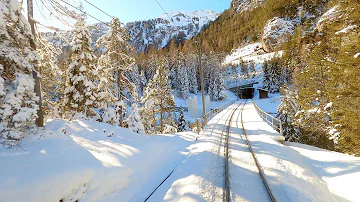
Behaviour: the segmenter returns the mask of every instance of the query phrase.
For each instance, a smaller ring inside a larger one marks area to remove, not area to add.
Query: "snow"
[[[316,172],[327,184],[329,191],[335,194],[339,197],[341,197],[343,201],[359,201],[360,197],[358,183],[360,180],[360,158],[340,153],[330,151],[306,145],[291,142],[287,142],[286,145],[297,152],[312,165],[312,167]]]
[[[195,122],[196,119],[201,117],[202,115],[202,96],[200,91],[197,95],[191,93],[189,99],[185,101],[185,100],[178,97],[175,97],[175,105],[178,107],[188,107],[189,105],[190,100],[196,98],[197,103],[197,107],[191,108],[193,109],[197,108],[198,111],[193,113],[191,117],[188,111],[185,115],[187,121]],[[233,101],[238,99],[238,98],[235,94],[230,91],[226,91],[226,93],[227,97],[223,100],[219,101],[210,101],[210,105],[206,105],[206,110],[208,111],[212,109],[218,108]],[[208,103],[209,101],[208,101],[204,103]]]
[[[358,58],[360,55],[360,53],[356,53],[354,56],[354,58]]]
[[[269,93],[269,98],[263,99],[259,99],[259,93],[256,89],[256,91],[254,94],[254,101],[258,106],[259,108],[268,113],[274,116],[276,115],[278,106],[279,106],[281,102],[280,93],[274,94]]]
[[[93,121],[78,120],[70,122],[58,119],[47,122],[45,130],[36,137],[24,141],[17,147],[10,149],[0,148],[0,197],[2,202],[15,201],[37,201],[58,202],[61,198],[65,201],[74,201],[78,199],[82,201],[119,201],[119,197],[124,201],[143,201],[165,175],[188,154],[187,146],[194,142],[195,138],[193,133],[184,133],[173,135],[160,135],[146,136],[135,133],[130,130],[116,127],[106,124]],[[113,137],[106,137],[111,133]]]
[[[352,31],[358,27],[357,25],[352,25],[348,26],[345,28],[341,30],[336,32],[335,35],[343,34],[350,33],[348,32]]]
[[[321,31],[325,23],[330,23],[336,20],[336,19],[341,17],[341,14],[340,5],[337,5],[333,7],[321,16],[316,24],[317,29]]]
[[[36,136],[25,140],[17,147],[6,149],[0,146],[0,197],[4,202],[11,201],[58,201],[62,199],[66,201],[144,201],[163,180],[170,174],[168,178],[147,201],[222,201],[224,188],[224,133],[229,116],[239,103],[239,101],[212,118],[199,136],[191,132],[147,136],[135,133],[130,130],[92,121],[76,120],[70,122],[58,119],[47,122],[45,129]],[[299,144],[286,142],[284,146],[276,141],[279,134],[263,121],[256,111],[251,100],[244,107],[242,118],[249,140],[272,192],[277,201],[357,201],[360,197],[357,184],[360,179],[360,158]],[[246,145],[241,124],[241,108],[237,108],[231,122],[229,144],[229,168],[231,201],[267,201],[268,197]]]
[[[217,13],[211,10],[197,10],[190,12],[174,10],[167,12],[167,14],[160,15],[158,18],[169,20],[169,16],[171,19],[170,25],[174,25],[177,27],[182,27],[188,25],[189,23],[193,23],[194,19],[197,18],[200,20],[195,23],[199,23],[199,29],[196,31],[200,31],[204,25],[211,21],[214,21],[219,15],[219,13]],[[157,24],[155,28],[159,28],[163,26],[162,24]]]
[[[276,17],[274,18],[269,20],[265,26],[263,32],[262,39],[262,43],[267,45],[263,47],[266,51],[270,51],[274,49],[277,45],[287,40],[288,34],[293,34],[294,32],[295,26],[299,23],[298,19],[290,20],[285,19],[287,18],[282,18]]]
[[[359,172],[359,158],[348,156],[344,163],[340,163],[343,159],[344,154],[337,154],[337,158],[331,159],[333,152],[322,150],[324,154],[312,155],[314,150],[321,150],[316,148],[305,152],[299,150],[302,148],[294,148],[293,143],[285,143],[292,146],[288,146],[278,143],[275,139],[280,136],[258,116],[251,100],[245,105],[243,117],[244,121],[244,126],[249,137],[250,143],[263,170],[267,181],[274,196],[277,201],[344,201],[348,200],[357,201],[360,194],[354,189],[358,188],[347,181],[352,176],[356,177],[354,182],[358,182]],[[224,132],[228,117],[238,104],[234,104],[213,118],[200,135],[197,142],[190,146],[191,150],[189,154],[182,163],[177,166],[169,177],[150,198],[148,201],[222,201],[224,188],[224,160],[223,156]],[[268,197],[245,142],[240,123],[240,109],[236,110],[231,124],[229,144],[230,153],[229,166],[231,201],[269,201]],[[328,169],[331,180],[322,176],[321,156],[329,159]],[[350,176],[344,176],[343,169],[349,169]],[[331,171],[331,166],[336,162],[335,169]],[[331,176],[334,172],[337,176]]]
[[[238,48],[232,51],[232,53],[226,56],[222,64],[225,65],[230,65],[235,64],[233,65],[238,65],[241,59],[245,62],[255,62],[255,64],[260,64],[264,63],[265,60],[268,60],[272,58],[277,55],[280,56],[283,54],[283,51],[274,52],[270,53],[265,53],[263,49],[262,48],[262,44],[258,42],[256,43],[250,44],[243,47],[241,46]]]

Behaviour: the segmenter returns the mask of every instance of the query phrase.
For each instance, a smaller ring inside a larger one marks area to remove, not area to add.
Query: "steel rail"
[[[230,134],[231,122],[236,111],[244,102],[245,101],[241,101],[239,104],[233,111],[229,117],[227,126],[226,130],[225,151],[225,200],[226,202],[230,202],[230,191],[229,172],[229,138]]]
[[[270,199],[272,202],[276,202],[276,200],[273,194],[272,193],[270,188],[265,177],[265,175],[256,157],[249,140],[244,127],[243,120],[243,112],[245,105],[247,101],[246,101],[243,106],[241,112],[241,122],[243,133],[243,134],[245,137],[247,145],[252,156],[254,161],[257,168],[262,181],[266,189]]]

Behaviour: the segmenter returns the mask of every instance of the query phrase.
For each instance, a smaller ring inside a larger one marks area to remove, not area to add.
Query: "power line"
[[[88,16],[92,17],[93,19],[97,20],[102,23],[110,27],[110,26],[109,24],[104,22],[93,16],[82,10],[78,8],[63,0],[59,0],[61,1],[73,8],[74,8],[79,11],[83,13]],[[49,0],[51,1],[53,0]]]
[[[103,13],[112,18],[116,18],[113,16],[112,16],[106,12],[95,5],[90,2],[86,0],[84,0],[85,2],[89,4]],[[122,25],[126,26],[124,23],[120,22]]]
[[[86,0],[83,0],[86,2],[97,9],[105,14],[111,18],[115,18],[104,11],[93,4]]]
[[[175,25],[173,26],[176,26],[173,21],[173,20],[168,14],[158,1],[159,0],[156,0],[157,3],[165,13],[169,18],[172,23]]]

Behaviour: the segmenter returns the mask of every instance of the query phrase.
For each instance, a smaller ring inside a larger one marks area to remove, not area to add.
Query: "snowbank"
[[[338,196],[330,191],[325,181],[321,177],[313,164],[296,151],[279,143],[273,139],[274,136],[279,136],[279,134],[266,123],[262,121],[261,117],[257,113],[252,102],[248,102],[245,107],[243,116],[244,118],[244,127],[248,136],[256,156],[264,172],[267,181],[273,194],[277,201],[325,201],[329,202],[334,201],[341,201],[341,197]]]
[[[359,185],[360,179],[360,158],[340,153],[330,151],[322,149],[307,145],[289,142],[286,142],[286,145],[297,152],[310,164],[319,177],[326,182],[328,187],[331,192],[342,198],[343,201],[360,201]]]
[[[148,136],[135,133],[127,129],[111,126],[107,124],[91,121],[85,121],[79,120],[70,122],[58,119],[47,122],[45,131],[37,137],[23,141],[19,148],[5,149],[0,146],[0,196],[1,202],[34,201],[32,202],[47,201],[45,202],[73,201],[80,199],[80,201],[124,201],[143,201],[169,172],[187,155],[188,151],[187,147],[195,141],[195,133],[181,133],[174,135],[160,135]]]
[[[356,25],[350,25],[341,30],[336,32],[335,35],[344,34],[346,34],[356,29],[357,28],[359,27]]]
[[[238,99],[238,98],[235,94],[230,91],[226,91],[227,96],[224,100],[218,101],[210,101],[210,106],[206,106],[207,110],[212,109],[218,108],[233,101]],[[188,112],[186,114],[185,112],[186,120],[189,121],[194,122],[196,119],[202,116],[202,96],[200,91],[197,95],[193,94],[190,94],[191,99],[192,98],[196,97],[197,103],[197,110],[198,108],[197,116],[195,117],[191,117]],[[189,101],[187,100],[186,102],[185,100],[178,97],[175,97],[175,103],[177,107],[188,107]]]

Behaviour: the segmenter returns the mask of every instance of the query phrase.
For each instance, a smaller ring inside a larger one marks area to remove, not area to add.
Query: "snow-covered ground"
[[[191,132],[168,135],[157,135],[149,136],[136,134],[129,130],[91,121],[80,120],[69,122],[62,120],[53,120],[47,123],[45,131],[35,137],[22,141],[20,146],[9,149],[0,148],[0,202],[44,201],[48,202],[69,201],[144,201],[163,180],[172,172],[169,178],[154,192],[148,201],[219,201],[223,200],[224,180],[224,141],[226,124],[231,112],[238,104],[234,104],[213,118],[199,136]],[[252,102],[248,101],[244,108],[243,116],[244,126],[254,151],[272,191],[277,201],[360,201],[360,193],[357,185],[360,180],[360,158],[294,143],[280,144],[272,138],[278,134],[258,116]],[[268,201],[267,195],[245,143],[241,127],[240,107],[231,120],[229,156],[231,201]]]
[[[342,201],[360,201],[359,185],[360,179],[360,158],[336,152],[334,152],[314,147],[307,145],[289,142],[286,142],[286,145],[297,152],[309,163],[317,174],[319,176],[327,183],[327,186],[330,191],[340,197]]]
[[[280,56],[284,53],[282,51],[269,53],[265,53],[260,42],[250,44],[243,47],[239,47],[239,48],[232,51],[232,53],[226,56],[223,62],[224,65],[228,65],[232,64],[234,65],[238,65],[241,59],[245,62],[255,62],[255,64],[260,64],[264,63],[265,60],[269,60],[270,59],[276,55]]]
[[[253,103],[249,102],[245,106],[243,115],[244,121],[244,127],[248,135],[255,154],[259,161],[271,190],[277,201],[358,201],[360,196],[355,185],[358,181],[360,173],[359,163],[360,159],[346,155],[292,143],[286,143],[288,146],[279,143],[273,138],[280,135],[257,116]],[[223,201],[224,181],[224,131],[227,119],[231,111],[237,106],[234,104],[212,119],[199,138],[197,143],[193,144],[189,155],[174,171],[170,177],[162,184],[149,201]],[[235,113],[230,127],[230,188],[232,201],[270,201],[260,179],[245,142],[241,127],[240,107]],[[348,180],[353,177],[353,181]],[[323,157],[324,162],[320,161]]]
[[[259,99],[259,93],[260,92],[256,91],[254,97],[254,101],[259,107],[259,108],[268,113],[274,116],[276,115],[278,106],[281,102],[280,94],[278,93],[274,94],[270,94],[269,92],[269,98],[263,99]]]
[[[230,91],[226,91],[226,93],[227,97],[223,100],[219,101],[210,101],[210,106],[206,106],[207,110],[214,109],[218,108],[229,103],[233,102],[233,101],[238,99],[238,98],[235,94]],[[201,117],[202,115],[202,96],[200,91],[198,94],[190,94],[190,98],[192,99],[195,97],[196,97],[197,103],[197,116],[195,117],[191,117],[188,112],[185,113],[185,117],[187,121],[194,122],[196,119]],[[188,107],[189,103],[189,100],[185,100],[178,97],[175,97],[175,103],[177,107]]]
[[[80,120],[68,122],[63,120],[53,120],[46,123],[46,129],[38,137],[29,139],[22,142],[19,147],[8,149],[0,147],[0,202],[21,202],[25,201],[44,202],[74,201],[78,199],[82,201],[143,201],[170,171],[184,159],[189,151],[187,147],[195,142],[195,134],[190,132],[173,135],[156,135],[150,136],[137,134],[127,129],[116,127],[93,121],[84,121]],[[112,134],[112,137],[107,137]]]

